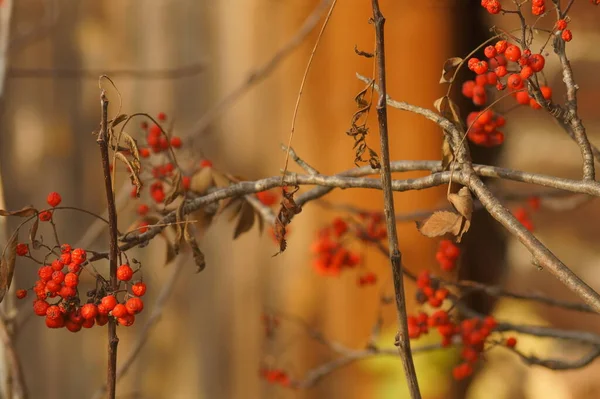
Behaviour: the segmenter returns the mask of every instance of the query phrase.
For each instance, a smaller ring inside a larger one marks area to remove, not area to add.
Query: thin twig
[[[399,247],[396,225],[392,185],[388,133],[386,78],[384,31],[385,19],[380,9],[378,0],[372,0],[373,16],[373,22],[375,26],[376,40],[376,54],[377,74],[380,96],[376,107],[378,117],[381,153],[381,178],[384,200],[384,209],[389,247],[389,254],[393,277],[398,321],[398,351],[401,356],[409,390],[412,399],[421,399],[421,394],[419,388],[410,346],[410,339],[408,333],[407,313],[402,271],[401,253]]]
[[[172,267],[171,272],[163,284],[160,292],[154,304],[152,312],[143,327],[138,333],[138,337],[127,356],[122,362],[116,373],[116,381],[120,381],[128,372],[146,343],[151,333],[160,320],[165,306],[171,294],[180,274],[182,268],[188,259],[183,258],[179,258]],[[101,399],[106,393],[107,389],[107,385],[101,385],[92,396],[92,399]]]
[[[282,176],[285,175],[287,171],[289,160],[291,146],[295,130],[295,126],[300,104],[305,84],[315,55],[324,32],[335,8],[337,0],[333,0],[329,9],[310,55],[302,78],[293,113],[290,133],[288,141],[286,154]]]
[[[110,240],[109,253],[110,287],[113,292],[118,290],[118,282],[116,274],[117,268],[118,247],[117,218],[116,209],[112,187],[110,168],[109,143],[108,110],[109,101],[106,97],[104,90],[101,91],[101,109],[102,113],[100,130],[97,141],[99,145],[101,155],[107,201],[108,216],[109,222],[109,234]],[[116,331],[116,321],[114,317],[110,317],[108,324],[108,354],[107,383],[109,399],[115,399],[116,395],[116,375],[117,349],[119,340]]]

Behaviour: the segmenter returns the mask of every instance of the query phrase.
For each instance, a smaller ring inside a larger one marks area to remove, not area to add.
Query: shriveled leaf
[[[124,132],[122,132],[123,139],[124,139],[136,163],[140,164],[140,156],[139,151],[136,140],[128,134]]]
[[[181,188],[181,173],[179,169],[177,169],[171,183],[171,189],[164,201],[165,206],[169,205],[179,197],[183,190]]]
[[[115,158],[121,161],[127,166],[132,184],[136,187],[136,196],[139,197],[140,191],[142,187],[142,183],[138,176],[140,171],[140,166],[134,164],[130,162],[124,154],[120,152],[115,152]]]
[[[29,233],[29,239],[30,241],[34,246],[35,249],[36,237],[39,224],[39,218],[35,218],[34,222],[30,228]]]
[[[453,57],[448,59],[444,62],[442,74],[439,83],[450,83],[453,81],[456,70],[463,60],[462,58],[458,57]]]
[[[183,239],[183,234],[184,228],[183,223],[184,211],[183,213],[185,201],[181,201],[181,202],[176,210],[176,222],[174,228],[175,228],[176,236],[174,246],[174,250],[177,255],[179,252],[179,246]],[[185,223],[187,226],[187,221]]]
[[[460,189],[457,194],[453,193],[448,195],[448,199],[454,207],[465,219],[470,220],[472,215],[473,209],[473,200],[469,189],[465,186]]]
[[[8,211],[0,209],[0,216],[13,216],[26,217],[30,217],[36,214],[37,214],[37,210],[30,206],[28,206],[16,211]]]
[[[460,118],[460,111],[458,105],[451,100],[448,96],[444,96],[434,101],[434,106],[439,112],[443,117],[453,122],[458,125],[462,126],[462,122]]]
[[[230,216],[228,219],[229,222],[233,222],[238,216],[242,211],[243,206],[245,201],[243,199],[237,198],[232,201],[228,207],[229,209],[230,207],[232,211]]]
[[[193,257],[197,268],[196,273],[199,273],[204,270],[206,266],[205,257],[198,245],[195,238],[191,232],[190,233],[191,225],[186,223],[184,230],[184,238],[186,242],[192,250]]]
[[[452,162],[453,158],[451,147],[448,141],[446,136],[444,136],[442,147],[442,167],[445,169]]]
[[[111,124],[111,128],[113,128],[115,127],[127,119],[128,119],[128,115],[126,114],[121,114],[112,120]]]
[[[18,234],[14,233],[10,238],[5,247],[2,253],[2,256],[0,260],[0,303],[3,299],[10,286],[13,276],[15,266],[16,256],[16,250],[18,238]]]
[[[254,209],[251,204],[244,200],[242,203],[242,207],[240,212],[240,216],[236,225],[234,233],[234,240],[238,238],[242,234],[250,230],[254,224],[255,217],[255,213]]]
[[[422,234],[428,237],[435,237],[442,236],[449,233],[455,235],[459,235],[462,223],[462,216],[456,213],[448,211],[439,211],[433,213],[430,217],[421,222],[417,222],[417,227]]]
[[[176,258],[177,254],[175,247],[167,238],[166,240],[166,255],[165,266],[169,264]]]
[[[213,177],[212,168],[203,168],[200,170],[191,177],[190,184],[190,190],[194,192],[202,195],[206,193],[208,189],[214,186],[215,184]]]

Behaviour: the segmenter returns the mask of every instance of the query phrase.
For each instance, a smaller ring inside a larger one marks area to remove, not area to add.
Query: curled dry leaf
[[[472,216],[473,208],[473,200],[470,192],[468,188],[464,186],[456,193],[450,193],[447,198],[457,211],[466,219],[470,221]]]
[[[434,213],[422,222],[417,222],[417,227],[422,234],[428,237],[435,237],[442,236],[449,233],[458,236],[460,232],[462,223],[462,216],[456,213],[448,211],[439,211]]]
[[[129,118],[127,114],[120,114],[111,121],[110,124],[111,128],[115,128],[115,127]]]
[[[174,201],[181,195],[183,191],[181,185],[182,187],[181,170],[177,169],[171,181],[171,189],[166,197],[164,201],[165,206],[170,205]]]
[[[179,252],[180,245],[183,240],[184,228],[183,224],[184,212],[184,206],[185,202],[183,200],[176,209],[176,222],[174,227],[176,234],[175,240],[173,248],[176,256]],[[184,224],[187,225],[187,219]]]
[[[255,211],[251,204],[247,201],[243,200],[241,208],[239,212],[239,216],[234,232],[234,240],[238,238],[242,234],[248,231],[253,227],[255,219]]]
[[[18,238],[18,232],[15,232],[10,238],[3,250],[2,255],[0,259],[0,303],[3,299],[10,286],[13,276],[16,258],[16,250]]]
[[[205,257],[203,253],[200,249],[192,232],[190,232],[191,226],[190,224],[186,223],[184,229],[184,238],[186,242],[190,247],[192,251],[193,257],[197,268],[196,273],[199,273],[204,270],[206,266]]]
[[[207,193],[209,189],[215,186],[213,175],[212,168],[202,168],[191,177],[190,182],[190,190],[198,194],[203,195]]]
[[[16,211],[8,211],[0,209],[0,216],[13,216],[26,217],[30,217],[37,214],[38,212],[36,209],[30,206],[28,206]]]
[[[447,96],[443,96],[434,102],[434,106],[442,116],[451,121],[455,123],[457,126],[461,126],[464,131],[464,126],[462,121],[460,117],[460,110],[457,104],[453,101]]]
[[[35,218],[35,219],[29,231],[29,239],[34,249],[39,249],[41,243],[36,239],[38,227],[39,227],[39,218]]]
[[[439,83],[451,83],[454,79],[454,75],[458,66],[462,63],[463,59],[459,57],[453,57],[448,59],[444,62],[442,74]]]
[[[142,182],[139,178],[140,166],[139,164],[135,165],[134,163],[130,162],[124,154],[119,151],[115,152],[115,158],[119,160],[125,164],[128,169],[131,182],[136,188],[136,196],[139,197],[142,186]]]
[[[275,221],[274,227],[274,234],[279,244],[280,248],[279,252],[273,255],[273,257],[285,251],[287,247],[286,236],[286,227],[291,221],[294,216],[302,211],[301,207],[296,204],[293,195],[300,189],[297,185],[294,190],[289,192],[282,188],[282,197],[281,206]]]

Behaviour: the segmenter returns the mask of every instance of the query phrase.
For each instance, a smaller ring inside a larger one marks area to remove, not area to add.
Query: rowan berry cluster
[[[417,339],[421,336],[429,333],[430,329],[436,328],[441,337],[441,346],[446,347],[459,342],[461,346],[461,359],[464,361],[453,369],[453,377],[458,380],[463,379],[471,375],[473,371],[473,367],[481,357],[484,350],[485,344],[497,325],[496,320],[490,316],[483,319],[475,318],[463,320],[459,322],[452,319],[447,311],[440,308],[444,299],[448,297],[448,291],[443,288],[439,288],[439,282],[433,279],[428,272],[424,271],[417,277],[417,284],[419,288],[417,299],[427,297],[427,303],[435,309],[430,315],[422,311],[417,315],[408,316],[408,334],[411,339]],[[505,340],[505,345],[512,348],[516,345],[516,340],[513,336]],[[492,345],[498,341],[491,341]]]
[[[352,269],[361,263],[361,255],[347,248],[345,240],[347,236],[346,234],[349,230],[348,222],[340,218],[335,218],[331,225],[324,228],[319,231],[316,241],[312,244],[311,249],[315,256],[313,263],[314,268],[319,274],[327,276],[337,276],[345,269]]]
[[[437,261],[443,271],[452,272],[456,267],[457,261],[460,255],[460,248],[454,243],[450,240],[445,239],[440,241],[438,249],[435,256]]]
[[[527,202],[527,206],[520,206],[516,208],[513,212],[513,214],[518,221],[526,228],[530,231],[534,231],[534,226],[529,215],[533,212],[539,210],[541,203],[540,198],[536,196],[531,196]]]
[[[280,385],[284,387],[290,387],[292,382],[290,378],[286,372],[281,369],[261,368],[260,373],[261,377],[265,379],[268,383]]]
[[[114,292],[110,291],[108,282],[102,276],[96,275],[97,284],[96,289],[89,291],[84,295],[80,295],[80,275],[88,264],[87,251],[81,248],[73,248],[68,244],[63,244],[59,247],[51,248],[38,241],[34,248],[49,250],[43,261],[39,261],[32,255],[28,244],[20,243],[16,244],[16,252],[18,256],[29,258],[40,265],[38,269],[38,279],[30,289],[20,289],[16,291],[16,297],[21,300],[28,296],[29,291],[34,292],[33,310],[36,315],[44,317],[46,326],[50,328],[60,328],[64,327],[73,332],[79,331],[83,328],[90,328],[95,325],[102,326],[106,324],[110,317],[114,317],[120,325],[129,326],[133,324],[136,315],[143,310],[143,302],[141,298],[146,292],[146,285],[142,281],[130,283],[135,273],[128,264],[121,265],[116,272],[120,287]],[[57,192],[48,194],[47,203],[54,208],[60,204],[61,198]],[[116,297],[123,292],[120,302]],[[42,220],[42,212],[37,216]],[[89,272],[95,276],[95,272]]]

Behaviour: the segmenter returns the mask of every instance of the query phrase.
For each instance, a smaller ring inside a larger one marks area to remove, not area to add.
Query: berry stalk
[[[108,141],[109,141],[108,116],[108,108],[109,102],[105,94],[104,90],[101,91],[101,105],[102,113],[100,130],[97,141],[100,149],[107,201],[109,228],[109,261],[110,287],[113,292],[117,291],[118,286],[117,273],[117,260],[118,252],[117,229],[117,216],[116,209],[112,187]],[[116,322],[115,318],[111,317],[108,322],[108,356],[107,381],[108,399],[115,399],[116,393],[116,377],[117,349],[119,340],[116,331]]]

